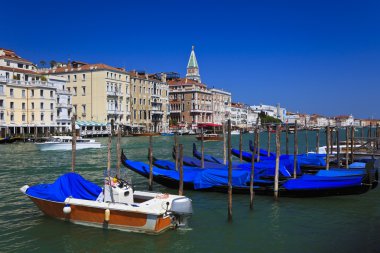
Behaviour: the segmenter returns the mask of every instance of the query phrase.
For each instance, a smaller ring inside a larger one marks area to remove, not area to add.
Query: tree
[[[43,67],[44,68],[46,64],[46,61],[42,60],[40,62],[41,67]]]
[[[262,124],[275,123],[281,123],[281,120],[271,116],[268,116],[268,115],[264,113],[266,112],[261,111],[259,114],[260,119]]]
[[[56,66],[57,64],[58,63],[54,60],[51,60],[50,63],[50,67],[52,68]]]

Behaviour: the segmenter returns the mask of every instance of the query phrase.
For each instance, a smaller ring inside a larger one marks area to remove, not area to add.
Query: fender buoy
[[[107,223],[110,219],[110,211],[111,210],[107,209],[105,211],[105,220]]]
[[[63,209],[64,214],[70,214],[71,212],[71,207],[68,205],[66,205]]]

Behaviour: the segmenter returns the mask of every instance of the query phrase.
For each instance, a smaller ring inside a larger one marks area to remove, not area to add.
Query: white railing
[[[66,90],[57,90],[56,94],[57,92],[57,95],[71,95],[71,92],[70,92]]]
[[[5,81],[9,84],[13,84],[27,86],[39,86],[50,87],[54,88],[54,84],[52,82],[44,81],[25,81],[13,79],[5,79]]]

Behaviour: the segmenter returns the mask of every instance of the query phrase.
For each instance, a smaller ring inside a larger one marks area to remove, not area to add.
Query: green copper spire
[[[198,68],[198,64],[196,58],[194,50],[194,46],[192,46],[192,49],[189,60],[187,67],[188,68]]]
[[[194,46],[192,46],[192,49],[187,67],[187,71],[186,78],[188,78],[196,81],[200,83],[201,83],[201,77],[200,79],[199,69],[195,54],[194,50]]]

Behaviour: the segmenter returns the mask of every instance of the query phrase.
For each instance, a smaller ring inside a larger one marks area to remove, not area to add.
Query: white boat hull
[[[40,151],[67,150],[72,150],[72,143],[36,143],[36,145]],[[87,143],[76,143],[76,148],[77,150],[82,149],[97,148],[101,148],[101,143],[97,142],[89,142]]]

